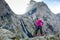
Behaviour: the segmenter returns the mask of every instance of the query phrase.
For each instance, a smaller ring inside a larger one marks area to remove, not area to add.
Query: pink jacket
[[[39,19],[35,21],[37,22],[35,23],[37,27],[38,27],[43,25],[43,21]]]

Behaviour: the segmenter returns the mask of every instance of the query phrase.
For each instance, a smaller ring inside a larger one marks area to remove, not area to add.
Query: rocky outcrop
[[[59,18],[52,12],[44,2],[34,2],[34,0],[32,5],[30,1],[30,3],[28,8],[27,9],[27,10],[26,14],[22,16],[22,18],[27,26],[27,28],[29,31],[29,33],[30,31],[33,35],[36,28],[35,24],[34,23],[37,17],[42,20],[43,20],[44,23],[43,28],[43,32],[48,35],[50,34],[53,35],[51,34],[60,35],[60,29],[58,28],[60,28],[59,24],[60,24]]]
[[[58,20],[55,14],[51,12],[47,5],[44,2],[35,2],[34,5],[32,3],[31,6],[28,7],[29,9],[27,9],[28,10],[27,13],[24,15],[24,17],[22,17],[25,22],[25,23],[27,25],[28,28],[31,28],[31,29],[28,29],[29,31],[31,30],[31,31],[34,30],[34,27],[35,26],[33,21],[35,21],[36,18],[38,17],[39,18],[43,20],[44,23],[43,29],[44,33],[47,33],[47,34],[52,34],[58,31],[60,26],[59,26],[59,23],[58,23],[59,21],[57,21]],[[52,31],[53,28],[54,32]],[[49,27],[51,27],[50,29]],[[27,15],[25,16],[25,15]],[[50,24],[48,25],[48,24]],[[33,29],[32,28],[33,28]],[[32,29],[32,30],[31,29]]]
[[[0,29],[0,40],[14,40],[12,38],[16,37],[15,34],[8,30],[4,29]]]
[[[60,20],[59,16],[60,18],[60,13],[56,14],[56,15],[58,18]]]
[[[50,11],[50,9],[48,7],[44,2],[35,2],[35,1],[30,1],[29,7],[27,8],[27,12],[24,15],[20,15],[20,16],[17,15],[16,14],[14,14],[14,12],[13,13],[11,9],[9,8],[8,4],[5,2],[5,0],[0,0],[0,13],[1,15],[0,15],[0,27],[1,29],[0,30],[4,30],[2,32],[0,31],[2,33],[2,38],[4,37],[7,37],[8,39],[4,39],[7,40],[11,38],[8,38],[8,37],[12,37],[13,38],[11,34],[7,34],[7,33],[5,33],[8,30],[9,32],[8,33],[11,33],[15,35],[16,39],[20,40],[18,39],[27,38],[32,36],[33,37],[36,28],[36,25],[34,24],[37,18],[41,19],[41,20],[43,20],[44,23],[44,25],[43,25],[43,32],[45,35],[57,35],[57,36],[60,36],[60,21],[59,21],[59,18],[56,15]],[[41,34],[38,32],[38,34]],[[3,34],[4,32],[5,34]],[[4,36],[6,34],[6,36]],[[34,39],[34,38],[33,39]],[[1,40],[2,40],[2,39]]]

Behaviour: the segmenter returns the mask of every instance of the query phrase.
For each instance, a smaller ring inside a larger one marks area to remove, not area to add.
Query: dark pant
[[[39,29],[40,29],[41,36],[43,32],[42,31],[42,26],[39,27],[37,27],[35,31],[35,33],[36,35]]]

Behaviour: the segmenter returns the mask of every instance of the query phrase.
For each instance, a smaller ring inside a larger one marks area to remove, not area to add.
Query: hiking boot
[[[38,34],[35,34],[34,37],[39,36]]]
[[[44,36],[44,34],[41,34],[41,36]]]

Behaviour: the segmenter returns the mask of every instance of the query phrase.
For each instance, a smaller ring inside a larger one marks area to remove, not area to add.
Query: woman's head
[[[36,19],[38,20],[38,16]]]

